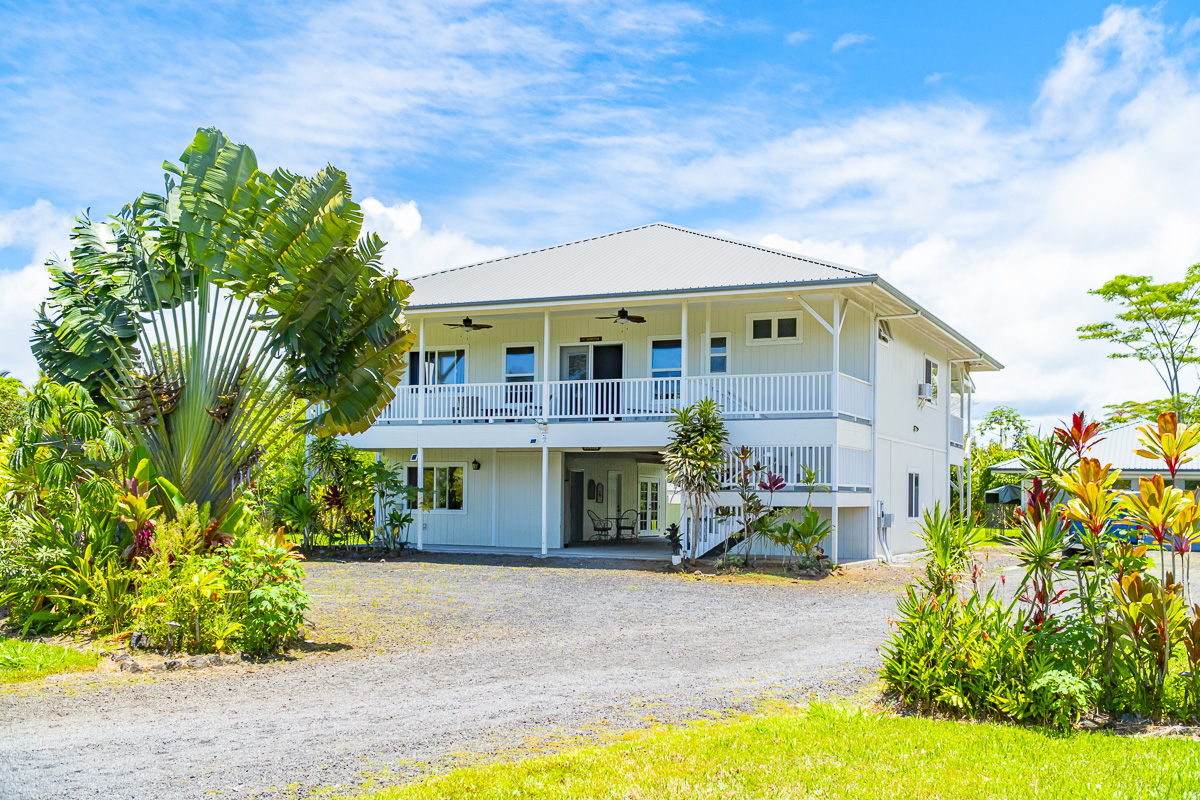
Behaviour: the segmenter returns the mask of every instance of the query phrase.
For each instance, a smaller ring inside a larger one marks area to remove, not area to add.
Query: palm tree
[[[709,397],[691,406],[679,409],[670,424],[671,436],[666,449],[662,452],[667,481],[679,488],[682,508],[691,518],[691,561],[696,559],[700,525],[705,509],[715,509],[717,494],[721,490],[728,438],[720,407]]]
[[[165,163],[165,193],[144,194],[117,215],[98,222],[85,216],[76,221],[70,262],[51,260],[52,290],[35,323],[31,344],[43,371],[57,382],[81,382],[100,406],[111,411],[131,441],[146,447],[158,473],[177,486],[189,502],[213,502],[215,514],[227,507],[236,483],[261,456],[264,434],[285,417],[292,432],[324,435],[365,431],[391,399],[413,336],[401,314],[412,287],[379,265],[384,241],[361,231],[362,215],[344,174],[330,165],[309,179],[279,169],[270,174],[259,171],[253,150],[210,128],[200,130],[177,164]]]

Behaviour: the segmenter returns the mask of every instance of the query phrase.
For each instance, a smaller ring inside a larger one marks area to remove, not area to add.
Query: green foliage
[[[940,503],[936,503],[932,509],[925,509],[919,531],[923,544],[922,552],[925,569],[925,582],[930,592],[936,595],[954,591],[958,582],[971,567],[974,553],[993,544],[991,530],[976,526],[972,520],[963,518],[942,509]],[[977,576],[971,569],[973,579]]]
[[[34,679],[61,672],[87,670],[95,667],[99,660],[98,654],[55,645],[16,639],[0,639],[0,683],[12,683]]]
[[[994,432],[997,438],[996,443],[1001,450],[1007,450],[1010,442],[1014,445],[1028,434],[1030,430],[1029,421],[1023,417],[1013,408],[1006,406],[998,406],[986,414],[975,429],[981,435],[989,434]]]
[[[285,442],[302,428],[321,435],[364,431],[392,398],[413,336],[401,314],[412,287],[379,266],[384,242],[361,229],[362,215],[343,173],[329,166],[310,179],[280,170],[263,174],[250,147],[232,143],[216,129],[201,129],[176,164],[167,163],[164,194],[144,194],[104,222],[81,217],[74,231],[70,263],[51,261],[52,290],[34,326],[32,348],[43,370],[57,381],[77,382],[133,441],[145,448],[157,471],[191,502],[211,502],[217,516],[228,508],[235,487],[281,437],[262,444],[267,433],[286,428]]]
[[[1187,365],[1197,362],[1196,337],[1200,330],[1200,263],[1188,268],[1183,280],[1156,283],[1148,276],[1118,275],[1098,289],[1089,292],[1121,307],[1115,321],[1091,324],[1079,327],[1080,339],[1106,341],[1120,348],[1110,354],[1111,359],[1133,358],[1153,366],[1167,391],[1169,409],[1185,420],[1194,403],[1195,390],[1186,390],[1182,383]]]
[[[709,397],[698,403],[678,410],[669,424],[671,436],[666,449],[662,452],[667,480],[679,488],[683,508],[692,521],[691,556],[694,560],[697,554],[698,537],[694,532],[698,531],[705,511],[715,507],[716,494],[721,488],[728,441],[728,436],[720,406]]]
[[[296,635],[308,606],[308,598],[302,586],[303,570],[293,549],[282,537],[262,535],[253,523],[233,540],[233,544],[204,553],[175,543],[187,540],[167,524],[156,530],[156,552],[144,565],[137,591],[135,626],[161,647],[173,646],[198,651],[226,651],[239,648],[254,652],[271,651]]]
[[[23,423],[26,413],[26,402],[25,388],[19,380],[6,375],[0,376],[0,438],[18,427]]]

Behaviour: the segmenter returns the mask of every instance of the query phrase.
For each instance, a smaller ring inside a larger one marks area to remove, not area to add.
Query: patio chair
[[[593,540],[606,540],[610,538],[612,531],[612,521],[608,519],[600,517],[593,511],[589,509],[587,513],[591,522],[594,531]]]
[[[627,509],[620,514],[616,519],[616,530],[615,537],[618,542],[623,538],[622,534],[627,533],[626,539],[637,540],[638,514],[635,509]]]

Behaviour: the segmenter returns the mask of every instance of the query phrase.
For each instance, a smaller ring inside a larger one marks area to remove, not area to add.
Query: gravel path
[[[385,784],[479,757],[542,751],[583,736],[748,707],[764,698],[853,694],[873,684],[878,650],[907,568],[870,567],[820,581],[697,579],[645,564],[431,556],[419,561],[359,564],[314,563],[308,566],[316,642],[287,661],[137,676],[112,671],[63,676],[6,689],[0,696],[0,797],[26,798],[301,797],[320,787]]]

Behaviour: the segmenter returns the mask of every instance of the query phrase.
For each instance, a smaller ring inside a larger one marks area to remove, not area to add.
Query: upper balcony
[[[872,416],[872,388],[869,383],[843,373],[837,376],[836,392],[838,415],[834,414],[835,383],[832,371],[758,375],[706,375],[691,377],[562,380],[535,382],[462,383],[399,387],[395,398],[380,417],[378,424],[484,423],[583,420],[662,420],[671,417],[678,409],[709,397],[719,404],[726,419],[810,418],[839,416],[869,422]]]

